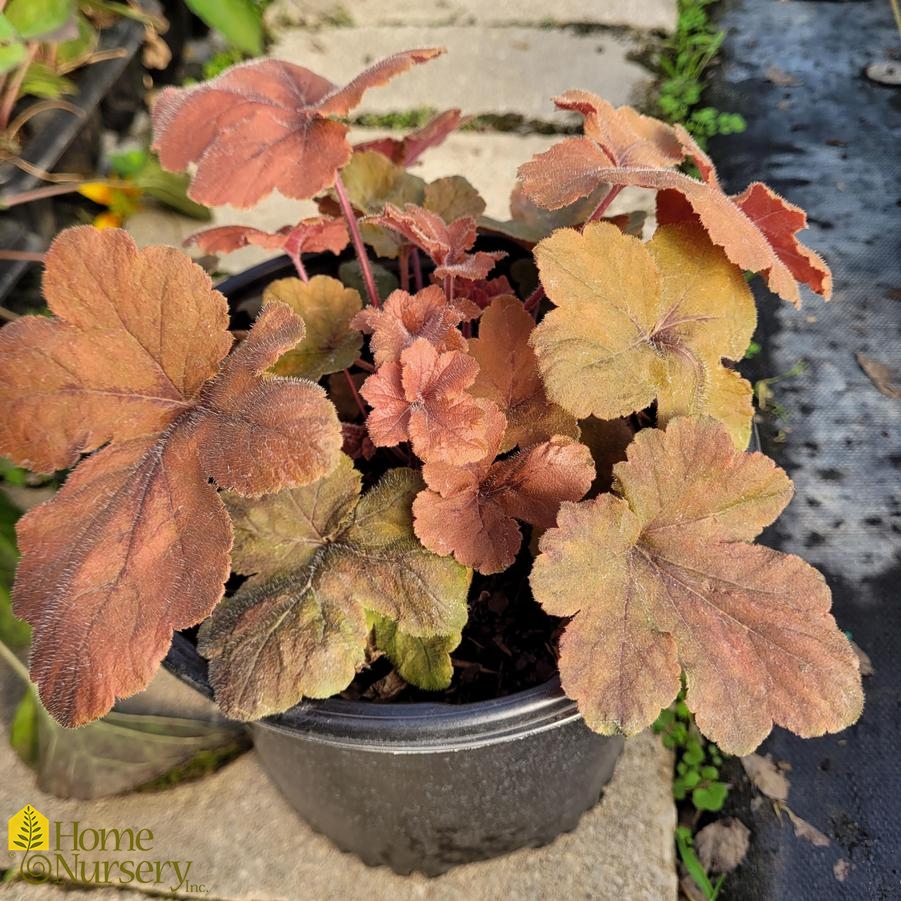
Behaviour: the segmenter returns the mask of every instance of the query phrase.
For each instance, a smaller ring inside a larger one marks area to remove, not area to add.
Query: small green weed
[[[678,6],[679,14],[676,32],[664,43],[658,64],[663,76],[657,99],[657,114],[666,120],[683,124],[703,148],[713,135],[738,133],[745,130],[747,124],[740,114],[719,111],[714,107],[701,105],[705,84],[704,74],[722,45],[726,33],[712,28],[707,10],[716,0],[679,0]]]
[[[721,875],[716,882],[712,883],[706,871],[695,853],[693,842],[692,830],[686,826],[677,826],[676,831],[676,843],[680,858],[686,869],[702,892],[707,901],[716,901],[725,878],[725,874]]]

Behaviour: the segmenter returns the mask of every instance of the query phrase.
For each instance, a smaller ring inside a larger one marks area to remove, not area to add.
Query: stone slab
[[[475,28],[454,26],[430,28],[406,27],[327,28],[317,31],[289,28],[277,34],[269,55],[303,65],[336,83],[345,83],[371,62],[405,49],[444,46],[449,52],[400,76],[388,85],[369,91],[356,111],[363,113],[383,113],[422,108],[461,108],[468,114],[519,114],[526,119],[562,123],[578,121],[578,116],[556,110],[550,98],[574,87],[598,93],[616,105],[640,103],[654,76],[645,68],[628,58],[642,43],[634,36],[626,33],[575,34],[568,31],[519,27]]]
[[[32,774],[9,747],[5,723],[0,735],[0,809],[10,816],[29,803],[52,822],[61,821],[70,832],[73,820],[83,829],[149,829],[153,834],[147,850],[125,855],[136,861],[179,861],[183,873],[189,860],[188,882],[205,887],[203,896],[176,888],[176,897],[205,897],[212,901],[296,901],[298,897],[327,901],[364,897],[371,901],[408,901],[423,898],[445,901],[512,898],[539,901],[552,897],[660,901],[677,898],[672,836],[676,818],[671,796],[671,758],[650,732],[629,741],[601,803],[584,816],[578,828],[543,848],[522,850],[499,859],[461,866],[440,877],[399,877],[385,868],[368,868],[354,856],[344,854],[298,819],[267,778],[255,754],[249,753],[208,778],[154,794],[127,795],[88,802],[53,798],[37,790]],[[63,869],[63,884],[37,887],[19,881],[0,886],[0,897],[17,901],[53,901],[69,885]],[[163,871],[163,882],[120,887],[145,892],[170,892],[172,866]],[[79,855],[91,874],[94,862],[123,859],[123,853],[86,851]],[[64,856],[72,867],[70,849]],[[6,865],[17,867],[17,858]]]
[[[480,0],[422,0],[416,3],[397,4],[388,0],[352,0],[343,4],[338,0],[277,0],[266,11],[266,22],[275,29],[289,25],[305,25],[313,27],[342,22],[356,26],[411,25],[475,25],[486,26],[509,25],[533,25],[553,27],[570,24],[667,32],[674,31],[677,19],[677,3],[673,0],[556,0],[552,6],[543,0],[502,0],[488,4]]]

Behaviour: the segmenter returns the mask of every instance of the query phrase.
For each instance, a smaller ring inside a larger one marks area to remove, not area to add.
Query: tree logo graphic
[[[29,804],[8,820],[8,849],[14,851],[49,850],[49,824],[47,819]]]

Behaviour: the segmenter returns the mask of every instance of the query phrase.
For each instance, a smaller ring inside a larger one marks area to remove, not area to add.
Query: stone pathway
[[[383,868],[369,869],[300,822],[271,785],[252,752],[210,777],[157,794],[119,797],[93,802],[61,801],[37,792],[32,776],[0,736],[1,808],[11,815],[29,802],[52,820],[78,821],[96,828],[147,827],[154,832],[153,852],[146,859],[193,861],[189,881],[204,885],[209,899],[330,901],[428,898],[442,901],[569,898],[663,901],[676,898],[670,757],[650,733],[629,741],[602,802],[585,816],[577,829],[544,848],[523,850],[501,859],[459,867],[439,878],[398,877]],[[273,54],[304,64],[339,82],[369,62],[403,48],[446,45],[449,54],[368,94],[361,112],[402,112],[411,109],[461,107],[465,113],[513,114],[526,123],[561,126],[568,120],[553,108],[551,96],[572,87],[595,91],[616,103],[640,102],[653,77],[637,60],[655,33],[673,28],[676,0],[562,0],[552,8],[535,0],[484,4],[477,0],[427,0],[398,14],[398,6],[381,0],[355,0],[345,8],[325,0],[278,0],[267,14],[277,33]],[[516,133],[459,133],[426,154],[417,172],[427,178],[463,173],[485,196],[488,216],[506,218],[517,166],[560,138],[520,130]],[[225,208],[215,211],[215,224],[244,223],[272,230],[311,212],[311,206],[273,197],[251,213]],[[139,243],[179,243],[199,225],[173,213],[152,210],[139,213],[128,224]],[[135,887],[61,893],[61,885],[30,886],[15,881],[0,887],[0,897],[28,901],[124,899]],[[153,685],[151,706],[177,710],[186,689],[163,673]],[[267,256],[249,248],[221,260],[221,271],[239,271]],[[625,192],[613,211],[650,207],[648,194]],[[352,139],[362,142],[378,133],[355,128]]]

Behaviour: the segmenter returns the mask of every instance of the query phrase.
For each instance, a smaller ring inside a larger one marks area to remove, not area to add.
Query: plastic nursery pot
[[[370,865],[387,865],[400,875],[416,871],[435,876],[458,864],[497,856],[522,847],[542,845],[576,826],[582,814],[596,804],[623,748],[623,738],[600,736],[590,731],[556,680],[497,700],[458,705],[436,703],[384,704],[331,700],[301,703],[287,712],[252,724],[255,747],[268,774],[297,812],[316,830]],[[188,638],[176,635],[165,664],[170,671],[210,696],[205,662]]]
[[[602,737],[590,731],[556,678],[540,686],[495,700],[457,705],[442,703],[368,703],[334,699],[304,702],[287,712],[252,724],[255,747],[270,777],[303,819],[345,851],[355,852],[368,865],[387,865],[402,875],[415,870],[435,876],[458,864],[497,856],[521,847],[542,845],[576,826],[582,814],[597,803],[624,745],[621,737]],[[218,285],[234,308],[259,296],[267,281],[290,274],[291,262],[283,258],[265,262]],[[165,664],[170,671],[211,697],[205,662],[189,639],[177,633]],[[310,274],[335,271],[335,257],[317,254],[304,261]]]

